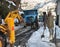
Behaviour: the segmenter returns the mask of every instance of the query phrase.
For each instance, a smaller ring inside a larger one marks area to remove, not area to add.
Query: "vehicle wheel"
[[[0,30],[0,47],[6,47],[7,46],[6,35],[4,35]]]
[[[0,36],[0,47],[4,47],[4,40],[2,36]]]
[[[1,31],[0,33],[0,47],[13,47],[13,45],[8,42],[7,39],[8,39],[6,35],[4,35]]]

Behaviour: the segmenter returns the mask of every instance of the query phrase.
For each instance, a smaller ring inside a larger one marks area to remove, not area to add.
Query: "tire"
[[[3,45],[2,47],[6,47],[7,45],[6,37],[0,30],[0,43],[4,44]]]
[[[3,45],[1,46],[0,47],[13,47],[14,45],[9,43],[8,41],[7,43],[7,39],[8,39],[6,35],[4,35],[0,30],[0,43]]]
[[[5,47],[4,40],[2,36],[0,36],[0,47]]]

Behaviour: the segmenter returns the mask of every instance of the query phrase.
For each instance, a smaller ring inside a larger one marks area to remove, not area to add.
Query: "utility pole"
[[[20,1],[20,10],[21,8],[21,0]]]
[[[19,7],[20,11],[22,11],[21,4],[21,0],[20,1]]]

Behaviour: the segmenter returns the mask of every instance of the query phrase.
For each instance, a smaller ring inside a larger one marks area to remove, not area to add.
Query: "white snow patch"
[[[50,42],[49,41],[49,31],[47,27],[46,26],[46,30],[44,32],[45,37],[42,39],[41,38],[42,32],[43,34],[43,28],[45,27],[43,27],[39,28],[36,32],[34,32],[29,40],[28,39],[27,47],[55,47],[55,44],[54,44]]]
[[[60,29],[57,25],[56,27],[56,38],[59,39],[60,39]]]
[[[2,19],[2,24],[5,24],[4,19]]]
[[[13,1],[5,0],[14,6],[16,6],[16,5]]]

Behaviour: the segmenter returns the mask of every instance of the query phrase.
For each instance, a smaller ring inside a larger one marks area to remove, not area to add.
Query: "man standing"
[[[43,18],[44,30],[41,36],[42,39],[44,36],[44,32],[46,28],[47,22],[47,17],[46,12],[43,12]]]
[[[49,29],[50,34],[49,39],[52,40],[53,39],[53,35],[54,29],[53,31],[54,25],[53,21],[54,23],[53,16],[51,13],[51,11],[48,12],[47,21],[47,26]]]
[[[46,29],[47,19],[47,17],[46,12],[43,12],[43,19],[44,27],[44,31]]]

